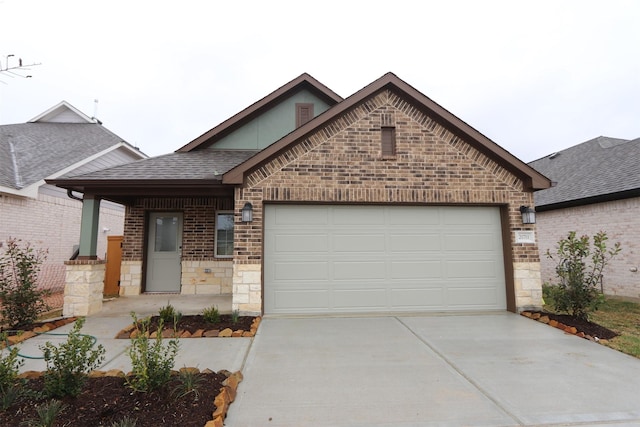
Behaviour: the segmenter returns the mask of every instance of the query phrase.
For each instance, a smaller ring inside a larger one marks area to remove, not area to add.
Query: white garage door
[[[494,207],[447,207],[332,205],[266,205],[264,215],[265,226],[264,259],[264,295],[265,313],[272,314],[435,311],[484,310],[506,310],[506,295],[501,226],[499,209]]]

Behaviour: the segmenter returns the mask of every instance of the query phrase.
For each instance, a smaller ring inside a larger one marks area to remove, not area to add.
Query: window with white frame
[[[225,257],[229,258],[233,256],[233,251],[234,245],[233,241],[234,227],[234,217],[233,212],[216,212],[215,255],[215,257]]]

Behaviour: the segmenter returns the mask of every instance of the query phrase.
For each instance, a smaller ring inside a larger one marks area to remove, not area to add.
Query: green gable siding
[[[314,116],[318,115],[330,108],[328,104],[308,91],[304,90],[299,92],[252,120],[241,128],[234,131],[230,134],[216,142],[213,146],[214,149],[263,149],[275,142],[295,129],[295,116],[296,112],[295,107],[296,103],[314,103]]]

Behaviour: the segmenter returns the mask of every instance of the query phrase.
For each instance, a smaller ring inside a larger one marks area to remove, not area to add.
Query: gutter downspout
[[[67,191],[67,196],[72,199],[80,201],[83,201],[83,198],[73,195],[73,190],[69,189]]]

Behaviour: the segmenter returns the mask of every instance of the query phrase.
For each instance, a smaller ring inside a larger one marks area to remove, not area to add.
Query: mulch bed
[[[205,372],[197,374],[200,379],[197,396],[193,393],[180,397],[175,394],[180,388],[181,381],[177,375],[173,376],[170,383],[158,390],[146,393],[136,392],[128,387],[123,376],[89,378],[81,394],[77,398],[68,397],[60,399],[65,406],[57,417],[53,427],[72,426],[109,426],[126,418],[136,420],[136,427],[160,426],[202,427],[212,419],[212,415],[216,408],[214,401],[218,395],[228,374],[222,373]],[[0,426],[17,426],[27,420],[37,419],[36,407],[49,400],[24,396],[20,398],[5,411],[0,411]],[[40,378],[26,380],[25,387],[35,392],[44,390],[44,380]]]
[[[220,315],[220,320],[215,323],[208,322],[202,315],[183,315],[176,325],[172,322],[163,323],[163,337],[177,337],[181,338],[231,336],[236,337],[240,336],[249,337],[253,336],[257,330],[260,321],[260,317],[254,316],[239,316],[235,321],[231,315]],[[160,316],[151,316],[149,326],[149,333],[153,336],[159,332]],[[118,333],[115,338],[124,339],[131,338],[135,330],[135,324],[132,324]]]
[[[540,319],[548,318],[549,322],[554,321],[559,324],[549,323],[550,325],[574,334],[579,335],[584,338],[595,340],[608,340],[618,336],[618,334],[605,327],[593,322],[583,320],[567,314],[560,314],[538,311],[521,312],[525,316],[540,321]],[[576,332],[574,332],[566,328],[575,328]]]

